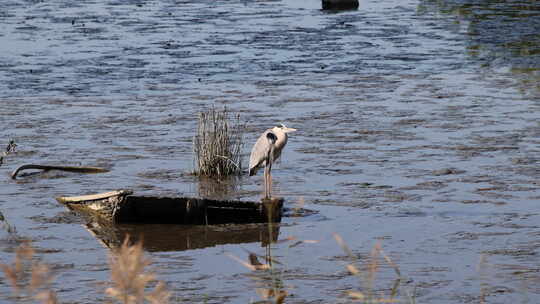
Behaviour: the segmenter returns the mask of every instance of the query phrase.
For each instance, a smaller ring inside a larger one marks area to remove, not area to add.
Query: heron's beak
[[[285,134],[286,133],[297,131],[297,129],[286,127],[284,129]]]

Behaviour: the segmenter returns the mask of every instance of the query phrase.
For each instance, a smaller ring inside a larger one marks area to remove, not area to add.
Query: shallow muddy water
[[[540,197],[540,67],[539,4],[521,0],[479,4],[475,1],[361,1],[358,11],[322,12],[320,1],[64,1],[5,1],[0,16],[0,148],[13,138],[18,145],[16,153],[7,154],[0,168],[0,209],[4,219],[0,236],[0,262],[11,262],[18,237],[31,239],[43,260],[53,266],[56,277],[53,287],[62,303],[95,303],[104,300],[103,288],[109,277],[107,244],[114,244],[126,234],[141,235],[158,277],[166,282],[174,294],[172,303],[243,303],[260,300],[255,289],[278,283],[289,292],[286,303],[318,303],[347,302],[346,290],[366,287],[344,269],[348,259],[332,236],[339,233],[363,263],[377,241],[402,272],[400,281],[391,266],[382,262],[373,289],[388,298],[397,285],[397,298],[407,303],[412,296],[419,303],[536,303],[539,297]],[[226,107],[247,121],[245,158],[258,135],[268,127],[282,122],[300,131],[293,133],[278,165],[274,168],[274,194],[285,198],[287,208],[302,206],[316,213],[288,217],[269,236],[267,226],[176,227],[123,225],[101,239],[94,226],[57,203],[54,197],[129,188],[146,195],[198,195],[253,200],[262,194],[262,176],[215,183],[193,177],[192,139],[197,123],[197,113],[213,106]],[[229,257],[229,253],[247,260],[246,250],[264,254],[268,240],[293,238],[319,241],[290,247],[294,241],[273,243],[271,252],[281,263],[272,279],[265,271],[253,273]],[[110,173],[91,175],[55,172],[11,181],[8,173],[24,163],[100,166],[110,169]],[[9,285],[1,279],[0,294],[9,294]]]

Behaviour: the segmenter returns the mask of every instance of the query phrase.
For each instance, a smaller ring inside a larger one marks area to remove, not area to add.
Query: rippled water
[[[320,241],[288,248],[289,243],[273,244],[272,254],[282,262],[278,278],[289,292],[287,303],[322,303],[346,301],[345,290],[362,286],[344,268],[346,257],[331,235],[338,232],[363,261],[377,241],[399,267],[404,278],[398,282],[400,300],[414,294],[418,303],[458,303],[473,302],[504,303],[534,301],[538,296],[538,271],[540,175],[539,158],[540,42],[538,4],[525,1],[484,2],[468,1],[362,1],[357,11],[323,12],[319,1],[62,1],[51,3],[38,1],[5,1],[0,16],[0,144],[3,148],[12,137],[18,145],[16,153],[6,156],[0,170],[0,211],[19,236],[31,239],[45,261],[55,266],[57,295],[64,302],[95,303],[103,299],[103,282],[109,279],[106,247],[91,226],[56,202],[53,197],[129,188],[138,194],[224,196],[229,198],[256,199],[262,194],[262,176],[216,183],[198,180],[189,174],[193,167],[191,141],[197,121],[197,113],[214,105],[239,112],[248,123],[245,154],[263,129],[281,122],[300,130],[292,135],[274,174],[275,194],[284,197],[289,208],[301,201],[317,214],[285,218],[277,236]],[[159,277],[174,291],[174,302],[243,303],[259,299],[254,288],[270,284],[263,273],[253,274],[224,254],[229,253],[245,258],[245,249],[264,254],[265,226],[197,227],[121,226],[111,238],[120,238],[127,233],[142,234]],[[57,172],[11,181],[8,172],[25,163],[103,166],[111,173],[85,176]],[[374,288],[388,295],[397,278],[390,266],[381,267]],[[11,261],[15,244],[5,228],[0,239],[0,262]],[[9,292],[5,281],[0,281],[1,294]]]

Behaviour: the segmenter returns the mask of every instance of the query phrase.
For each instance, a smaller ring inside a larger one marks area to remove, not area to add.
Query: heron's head
[[[276,128],[285,133],[288,133],[293,132],[298,130],[296,129],[287,127],[283,124],[279,124],[281,125],[274,127],[275,130]]]

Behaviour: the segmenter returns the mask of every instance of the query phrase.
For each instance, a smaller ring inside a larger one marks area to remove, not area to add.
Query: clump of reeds
[[[113,253],[110,258],[111,278],[114,287],[106,288],[106,294],[120,303],[125,304],[138,304],[147,302],[153,304],[167,304],[171,294],[167,289],[164,282],[155,280],[155,274],[144,269],[152,263],[149,258],[145,257],[141,242],[137,242],[134,246],[129,244],[129,238],[126,238],[120,248]],[[152,291],[148,292],[150,282],[151,283],[157,283]]]
[[[57,300],[56,293],[50,289],[53,277],[47,265],[42,263],[34,258],[35,251],[28,242],[24,242],[16,251],[15,261],[12,265],[0,264],[0,268],[4,274],[7,282],[11,285],[15,299],[24,301],[35,300],[45,304],[57,304]]]
[[[231,175],[240,175],[242,171],[241,160],[241,154],[243,143],[243,134],[245,127],[240,121],[240,116],[236,115],[231,121],[229,118],[229,111],[225,108],[220,111],[213,108],[208,111],[199,113],[197,133],[193,138],[193,142],[196,166],[194,173],[202,176],[221,177]]]

